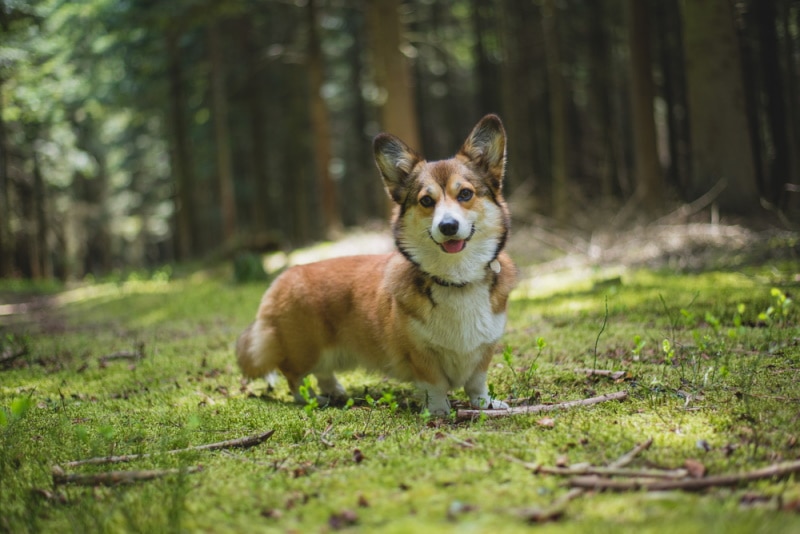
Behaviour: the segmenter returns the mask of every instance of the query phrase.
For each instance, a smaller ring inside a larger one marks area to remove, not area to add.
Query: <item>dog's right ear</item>
[[[373,142],[374,156],[377,165],[381,173],[386,188],[393,201],[399,204],[403,201],[403,191],[406,187],[408,177],[416,165],[421,159],[417,154],[398,138],[390,134],[382,133],[375,137]]]

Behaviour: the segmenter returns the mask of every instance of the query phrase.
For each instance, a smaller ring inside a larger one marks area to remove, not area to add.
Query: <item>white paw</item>
[[[481,396],[471,399],[471,406],[476,409],[494,409],[498,410],[509,409],[510,407],[507,403],[487,396]]]
[[[442,389],[423,383],[419,384],[421,401],[423,408],[422,412],[425,413],[426,411],[431,415],[437,417],[445,417],[449,415],[451,406],[448,398],[446,389]]]

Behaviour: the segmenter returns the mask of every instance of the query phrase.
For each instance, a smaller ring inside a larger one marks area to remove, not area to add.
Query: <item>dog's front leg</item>
[[[487,371],[478,368],[467,381],[464,386],[465,391],[469,397],[472,407],[478,409],[508,409],[509,405],[502,401],[492,398],[489,394],[486,381],[487,375]]]
[[[423,409],[428,411],[431,415],[439,417],[445,417],[449,415],[450,411],[450,403],[447,396],[447,386],[437,385],[426,382],[418,381],[417,386],[420,392]]]

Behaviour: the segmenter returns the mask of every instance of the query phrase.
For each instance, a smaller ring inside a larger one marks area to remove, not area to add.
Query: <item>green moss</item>
[[[526,509],[546,507],[567,491],[559,478],[534,474],[505,458],[510,455],[532,463],[607,464],[650,436],[655,442],[633,465],[678,468],[688,459],[698,459],[713,474],[735,472],[799,457],[797,403],[800,398],[798,310],[794,303],[785,316],[758,317],[776,303],[772,286],[790,295],[797,289],[792,270],[766,267],[743,274],[719,272],[679,276],[664,272],[628,272],[612,283],[581,282],[576,286],[534,296],[517,295],[511,303],[505,355],[498,353],[488,379],[498,394],[530,397],[539,402],[558,402],[624,389],[630,393],[627,401],[547,414],[553,426],[540,424],[541,414],[465,423],[430,422],[419,416],[410,386],[358,371],[341,377],[356,402],[352,409],[324,408],[308,413],[292,403],[285,383],[268,392],[264,382],[242,383],[232,353],[234,338],[253,316],[266,283],[232,284],[230,273],[199,273],[179,280],[153,279],[97,284],[53,294],[57,308],[44,322],[15,317],[2,334],[26,340],[29,353],[0,375],[0,531],[174,531],[249,532],[324,531],[347,523],[345,510],[357,516],[353,530],[392,532],[513,532],[527,530]],[[790,480],[761,482],[737,489],[713,489],[701,494],[669,493],[589,494],[570,504],[564,519],[542,527],[547,532],[792,532],[800,528],[800,515],[776,511],[777,503],[800,498],[800,484]],[[52,487],[51,466],[86,457],[147,452],[157,455],[127,464],[72,468],[69,472],[203,467],[203,471],[115,488]],[[165,455],[163,451],[259,433],[269,428],[277,431],[268,442],[250,449]],[[626,371],[623,379],[589,377],[574,370],[589,367]],[[143,346],[143,359],[103,361],[104,355]],[[377,399],[391,391],[400,407],[366,403],[366,396]],[[25,415],[12,413],[23,397],[31,400]]]

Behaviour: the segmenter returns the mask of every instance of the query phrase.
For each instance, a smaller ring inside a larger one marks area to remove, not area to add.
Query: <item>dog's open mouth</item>
[[[444,251],[448,253],[457,253],[461,251],[465,248],[466,244],[466,240],[449,240],[442,243],[441,242],[441,246]]]

